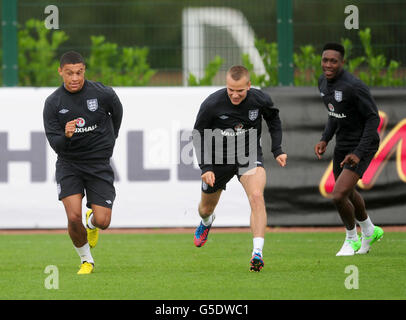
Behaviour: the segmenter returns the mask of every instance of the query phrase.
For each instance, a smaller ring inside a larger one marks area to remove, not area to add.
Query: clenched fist
[[[213,187],[215,182],[215,176],[214,172],[210,171],[206,171],[201,177],[204,183],[205,183],[211,187]]]
[[[287,154],[283,154],[279,155],[276,159],[276,160],[281,167],[285,167],[287,162]]]
[[[77,118],[66,123],[65,130],[65,135],[67,138],[71,138],[75,132],[76,128],[77,120]]]

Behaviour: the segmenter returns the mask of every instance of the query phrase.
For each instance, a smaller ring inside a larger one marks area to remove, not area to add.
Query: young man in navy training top
[[[380,140],[377,130],[380,120],[377,108],[368,88],[365,84],[344,69],[344,47],[337,43],[328,43],[323,48],[321,64],[323,72],[319,79],[319,88],[322,99],[328,111],[328,120],[321,139],[314,147],[315,154],[320,159],[325,152],[327,145],[335,133],[336,139],[333,160],[333,172],[335,179],[335,186],[332,193],[333,201],[346,229],[346,237],[343,245],[336,255],[341,256],[350,256],[356,254],[364,254],[368,253],[372,244],[382,238],[384,231],[379,227],[374,225],[366,211],[364,200],[356,188],[357,183],[367,169],[379,146]],[[357,235],[356,222],[361,226],[361,240]]]
[[[253,246],[252,257],[250,261],[250,271],[259,272],[264,265],[262,252],[267,221],[267,217],[263,193],[266,182],[266,174],[263,164],[263,157],[260,141],[261,135],[262,119],[266,120],[272,140],[272,152],[278,163],[282,168],[286,165],[287,155],[281,150],[282,132],[279,110],[275,108],[269,95],[258,89],[252,88],[248,70],[242,66],[233,66],[228,71],[226,77],[226,87],[213,93],[202,103],[195,122],[193,134],[193,143],[201,171],[202,185],[201,200],[198,207],[199,216],[203,219],[194,234],[194,242],[197,247],[201,247],[206,243],[209,231],[215,218],[214,211],[222,192],[232,177],[237,176],[247,195],[251,209],[250,225],[253,236]]]
[[[50,145],[57,154],[56,175],[58,197],[64,205],[68,222],[68,232],[75,248],[81,260],[80,268],[77,274],[91,274],[94,269],[94,260],[89,249],[96,245],[98,238],[98,229],[107,229],[110,223],[113,203],[115,199],[114,175],[110,162],[116,140],[118,136],[123,114],[123,109],[120,101],[113,89],[102,84],[85,79],[85,61],[79,53],[70,51],[61,56],[58,71],[63,80],[63,84],[46,99],[43,114],[45,132]],[[86,229],[82,222],[82,200],[86,191],[88,209],[86,216]]]

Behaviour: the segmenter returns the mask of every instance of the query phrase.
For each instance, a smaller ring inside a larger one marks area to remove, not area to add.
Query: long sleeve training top
[[[352,149],[354,154],[361,158],[366,154],[378,148],[380,140],[379,135],[377,131],[380,121],[378,110],[367,86],[360,80],[344,69],[338,76],[330,81],[326,79],[323,74],[319,79],[319,88],[322,99],[328,111],[328,120],[323,133],[321,140],[328,143],[336,134],[336,148],[342,150],[348,150]]]
[[[271,149],[275,158],[283,153],[281,145],[282,141],[282,127],[278,109],[274,105],[269,95],[258,89],[252,88],[248,90],[246,98],[238,105],[233,105],[230,100],[227,94],[227,89],[223,88],[215,92],[205,99],[201,105],[194,126],[194,146],[197,153],[198,162],[203,174],[204,173],[212,170],[213,164],[228,164],[227,160],[237,157],[240,152],[246,154],[252,150],[249,145],[255,144],[255,149],[258,154],[262,155],[261,143],[262,119],[266,121],[272,140],[272,144]],[[229,143],[229,139],[235,138],[244,137],[245,145],[244,149],[238,146],[238,140],[234,145]],[[214,141],[217,133],[223,141],[221,150],[216,150]],[[214,132],[214,137],[208,139],[205,131]],[[217,162],[219,158],[224,160],[220,163]],[[217,157],[220,152],[222,156]]]
[[[50,145],[57,154],[58,158],[75,162],[87,162],[108,161],[112,155],[115,141],[118,136],[123,114],[123,109],[120,101],[113,89],[95,81],[85,80],[83,87],[79,92],[71,93],[62,85],[57,89],[46,99],[43,112],[43,120],[46,135]],[[77,118],[77,123],[75,132],[71,138],[65,137],[65,127],[66,123]]]

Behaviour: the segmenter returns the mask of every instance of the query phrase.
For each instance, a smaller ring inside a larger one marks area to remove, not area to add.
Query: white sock
[[[88,220],[87,225],[88,228],[90,229],[94,229],[97,228],[93,225],[91,219],[92,221],[93,213],[91,213]]]
[[[79,247],[75,247],[75,249],[80,257],[82,263],[85,261],[89,262],[94,264],[94,261],[90,251],[90,247],[88,243],[87,242],[84,246],[77,248]]]
[[[371,236],[374,232],[374,227],[375,227],[373,223],[372,222],[369,217],[363,221],[357,221],[360,226],[362,234],[367,237]]]
[[[259,252],[261,255],[262,257],[262,252],[264,244],[264,238],[260,237],[256,237],[254,238],[253,239],[253,252],[252,254],[256,253],[254,252]]]
[[[206,218],[202,218],[202,222],[204,226],[208,226],[213,223],[214,219],[214,214],[211,214],[210,216]]]
[[[357,229],[355,225],[354,228],[351,230],[346,229],[346,239],[349,240],[357,241],[358,240]]]

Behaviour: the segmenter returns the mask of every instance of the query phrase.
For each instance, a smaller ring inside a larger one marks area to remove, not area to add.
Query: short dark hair
[[[325,44],[323,48],[323,53],[326,50],[332,50],[336,51],[340,53],[342,58],[344,58],[345,53],[345,49],[344,48],[341,44],[331,42],[333,43],[329,43]]]
[[[83,63],[85,66],[85,61],[83,57],[78,52],[72,51],[68,51],[61,56],[60,61],[60,65],[61,69],[65,64],[74,64]]]
[[[230,75],[233,80],[237,81],[241,79],[241,78],[245,76],[248,80],[249,82],[250,78],[249,72],[247,68],[241,65],[234,65],[236,66],[232,66],[228,71],[227,74]]]

